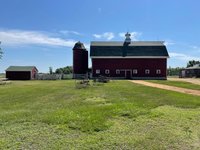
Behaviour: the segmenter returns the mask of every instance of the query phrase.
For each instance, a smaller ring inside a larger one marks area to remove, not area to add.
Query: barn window
[[[109,74],[110,72],[109,68],[108,70],[107,68],[105,71],[105,74]]]
[[[137,69],[133,69],[133,74],[137,74],[138,72],[138,70]]]
[[[156,72],[156,74],[161,74],[161,70],[159,69],[157,69]]]
[[[96,71],[96,74],[100,74],[100,70],[98,68]]]
[[[116,74],[120,74],[120,70],[118,68],[116,71]]]
[[[146,69],[145,72],[145,74],[150,74],[150,70],[148,69]]]

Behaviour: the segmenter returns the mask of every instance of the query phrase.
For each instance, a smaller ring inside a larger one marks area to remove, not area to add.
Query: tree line
[[[191,67],[195,65],[200,64],[200,61],[190,60],[192,61],[190,61],[187,63],[187,67]]]
[[[167,76],[179,76],[180,69],[181,70],[184,68],[178,67],[173,68],[169,66],[169,68],[167,68]]]
[[[53,73],[58,74],[72,74],[73,72],[73,67],[71,66],[65,66],[67,67],[58,68],[54,71],[56,72],[53,72],[53,68],[51,67],[49,67],[49,74],[55,74]]]

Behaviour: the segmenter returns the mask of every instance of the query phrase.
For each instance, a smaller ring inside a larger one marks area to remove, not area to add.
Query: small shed
[[[6,78],[8,78],[10,80],[31,80],[36,78],[36,74],[38,73],[38,69],[34,66],[11,66],[7,68],[6,71]]]
[[[190,67],[180,70],[179,77],[182,78],[189,78],[196,77],[196,78],[200,77],[200,64],[197,64],[195,65],[191,67]]]

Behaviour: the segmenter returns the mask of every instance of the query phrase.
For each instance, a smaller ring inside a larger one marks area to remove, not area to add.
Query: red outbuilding
[[[92,76],[95,78],[101,75],[110,77],[114,78],[137,79],[166,79],[167,75],[167,59],[169,56],[165,45],[163,41],[131,41],[130,37],[131,35],[127,32],[125,42],[108,42],[97,41],[91,42],[90,51],[90,55],[92,63]]]
[[[6,71],[6,78],[8,78],[10,80],[31,80],[36,78],[36,75],[38,72],[37,68],[34,66],[11,66],[7,68]]]

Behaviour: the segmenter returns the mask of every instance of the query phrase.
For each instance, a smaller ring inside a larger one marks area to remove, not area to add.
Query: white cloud
[[[195,45],[191,45],[190,47],[196,52],[200,52],[200,47]]]
[[[65,35],[73,34],[76,35],[80,35],[78,36],[82,35],[82,34],[76,31],[62,30],[59,32]]]
[[[139,32],[129,32],[131,35],[131,40],[136,41],[138,41],[138,38],[143,34]],[[121,38],[125,39],[125,34],[127,33],[124,32],[122,32],[118,34]]]
[[[186,61],[193,60],[199,60],[200,58],[199,57],[191,56],[181,53],[178,53],[173,52],[169,53],[170,57],[173,58]]]
[[[99,39],[102,38],[102,35],[97,34],[93,34],[94,37]]]
[[[98,8],[98,13],[101,13],[102,12],[102,8]]]
[[[103,39],[110,40],[114,38],[114,36],[115,38],[114,33],[110,32],[106,32],[102,34],[93,34],[94,37],[98,39]]]
[[[199,47],[194,45],[195,46],[190,46],[194,49],[199,49]]]
[[[55,46],[60,46],[73,47],[76,41],[75,40],[71,40],[63,39],[59,37],[53,37],[51,36],[47,33],[35,31],[31,31],[15,30],[0,30],[0,41],[2,41],[2,44],[5,45],[38,45]]]
[[[164,43],[165,46],[174,45],[175,43],[170,40],[166,40]]]
[[[85,48],[88,50],[90,49],[90,44],[85,43],[87,44],[84,43]]]

